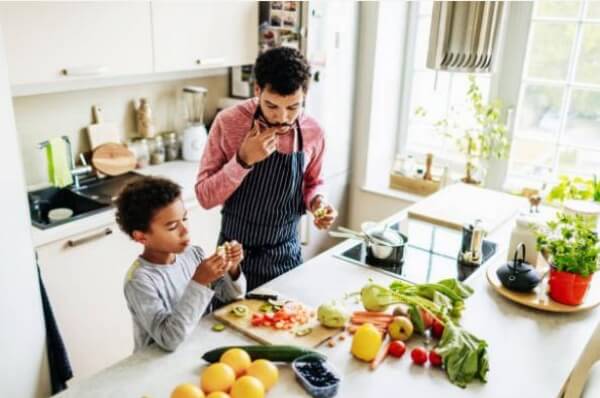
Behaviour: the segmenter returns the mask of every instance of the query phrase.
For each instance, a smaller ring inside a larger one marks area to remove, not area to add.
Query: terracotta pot
[[[568,272],[558,271],[555,267],[551,267],[549,281],[549,294],[552,299],[557,302],[568,305],[580,305],[583,301],[584,297],[588,290],[590,282],[593,276],[584,277],[578,274]]]

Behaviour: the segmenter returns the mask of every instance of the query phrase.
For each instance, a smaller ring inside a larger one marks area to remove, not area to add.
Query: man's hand
[[[324,201],[322,196],[318,195],[312,200],[311,205],[311,211],[313,215],[314,219],[314,223],[317,228],[321,230],[325,229],[329,229],[335,221],[338,214],[335,208],[330,204]]]
[[[246,135],[238,151],[238,157],[245,165],[250,166],[262,161],[271,155],[276,150],[277,138],[276,133],[279,128],[267,128],[261,131],[260,126],[255,119],[253,127]]]
[[[213,255],[205,259],[198,265],[192,278],[195,281],[200,284],[207,286],[224,275],[228,268],[227,263],[221,255],[217,254],[213,254]]]

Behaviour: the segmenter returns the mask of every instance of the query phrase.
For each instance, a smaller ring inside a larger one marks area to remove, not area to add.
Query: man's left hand
[[[335,208],[330,204],[325,201],[322,196],[318,196],[314,198],[311,204],[311,213],[313,214],[315,226],[320,230],[329,229],[335,221],[338,214]]]

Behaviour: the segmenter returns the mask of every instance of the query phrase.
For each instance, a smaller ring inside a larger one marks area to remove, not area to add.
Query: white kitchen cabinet
[[[73,368],[75,382],[80,379],[91,375],[131,354],[134,346],[132,320],[124,298],[123,285],[127,270],[141,251],[141,246],[135,243],[119,230],[115,223],[36,248],[42,276],[49,298]]]
[[[168,72],[247,64],[253,64],[258,51],[258,2],[220,1],[218,2],[152,2],[152,11],[154,46],[154,63],[156,72]]]
[[[100,77],[123,76],[152,73],[152,44],[150,6],[149,2],[1,2],[0,7],[0,25],[3,30],[11,85],[18,85],[62,82]]]

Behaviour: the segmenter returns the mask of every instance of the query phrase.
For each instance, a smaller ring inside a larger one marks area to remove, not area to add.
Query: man
[[[207,209],[223,203],[221,232],[219,242],[236,240],[244,246],[245,258],[241,265],[250,290],[294,268],[302,262],[301,249],[298,234],[300,219],[307,209],[313,214],[315,226],[320,229],[330,228],[338,213],[319,192],[322,185],[321,171],[325,144],[323,131],[314,119],[302,113],[303,104],[310,80],[310,67],[300,52],[290,48],[282,47],[269,50],[257,58],[254,69],[256,79],[255,97],[219,113],[214,121],[201,162],[195,189],[200,204]]]

